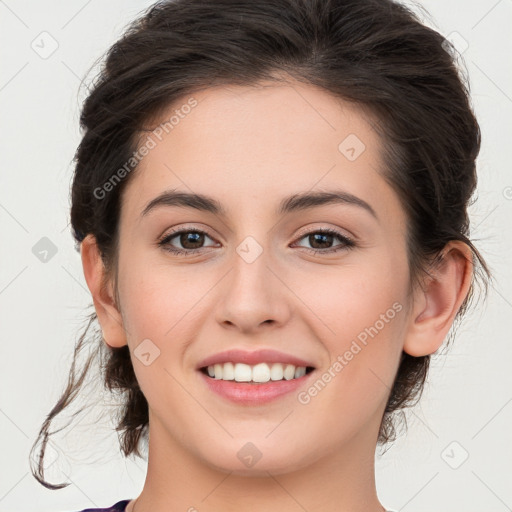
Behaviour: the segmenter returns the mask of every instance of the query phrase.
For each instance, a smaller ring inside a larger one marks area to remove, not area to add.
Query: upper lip
[[[230,349],[207,357],[198,364],[197,370],[211,365],[225,363],[225,362],[242,363],[250,365],[254,365],[265,362],[272,363],[292,364],[297,367],[315,367],[312,363],[298,357],[288,354],[270,349],[265,349],[253,351],[247,351],[235,349]]]

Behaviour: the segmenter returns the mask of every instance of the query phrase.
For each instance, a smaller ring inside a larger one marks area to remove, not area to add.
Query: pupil
[[[203,241],[204,235],[200,233],[186,233],[181,235],[180,239],[180,243],[181,243],[183,247],[192,249],[196,248],[198,248],[194,246],[194,242],[196,243],[201,242]],[[190,242],[192,243],[192,247],[187,246]]]
[[[310,238],[313,237],[314,243],[311,242],[311,239],[310,241],[311,245],[313,245],[319,241],[321,242],[319,243],[328,243],[328,241],[325,241],[326,238],[332,238],[333,235],[327,234],[318,233],[310,236]],[[319,236],[323,241],[318,239]]]

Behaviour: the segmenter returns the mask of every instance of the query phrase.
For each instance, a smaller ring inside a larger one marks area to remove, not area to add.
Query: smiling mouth
[[[242,384],[263,384],[271,382],[294,380],[298,379],[312,372],[315,368],[310,366],[304,367],[289,364],[273,363],[260,363],[256,365],[249,365],[242,363],[235,363],[227,362],[200,368],[200,371],[212,380],[219,380],[235,382]]]

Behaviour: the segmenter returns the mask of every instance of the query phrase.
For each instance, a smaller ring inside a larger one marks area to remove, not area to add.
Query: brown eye
[[[191,249],[196,249],[201,247],[199,247],[204,241],[205,236],[203,233],[195,232],[185,232],[178,235],[179,241],[184,248]]]
[[[206,232],[199,230],[192,230],[182,230],[171,233],[163,238],[157,245],[164,247],[164,250],[177,254],[191,254],[209,246],[204,246],[205,238],[210,238]],[[177,242],[182,247],[174,247]],[[173,243],[170,242],[176,239]]]
[[[331,229],[322,229],[313,231],[301,237],[300,240],[307,239],[307,241],[311,246],[310,250],[313,250],[316,254],[317,252],[324,253],[331,253],[355,246],[355,243],[350,239],[338,231]],[[332,246],[337,238],[341,242]],[[308,249],[310,248],[306,247],[304,248]],[[305,246],[299,245],[301,247]]]

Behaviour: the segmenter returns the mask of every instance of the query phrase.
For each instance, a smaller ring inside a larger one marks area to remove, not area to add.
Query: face
[[[151,437],[167,447],[178,447],[193,459],[213,467],[242,474],[280,473],[309,466],[322,459],[365,447],[373,455],[381,418],[400,361],[407,322],[409,277],[406,247],[406,217],[396,194],[383,178],[382,143],[361,110],[314,87],[292,82],[287,86],[268,83],[253,87],[214,87],[192,95],[197,104],[192,108],[181,108],[191,97],[176,103],[162,119],[167,120],[179,109],[172,128],[154,130],[148,150],[123,194],[120,223],[118,286],[121,313],[136,376],[149,405]],[[260,384],[226,382],[210,377],[198,369],[206,358],[233,348],[245,352],[269,350],[299,358],[315,369],[300,378]],[[208,201],[168,199],[151,202],[166,192],[207,196]],[[266,400],[257,400],[258,388],[270,390]],[[252,466],[246,455],[262,457]],[[225,395],[243,388],[237,399]]]

